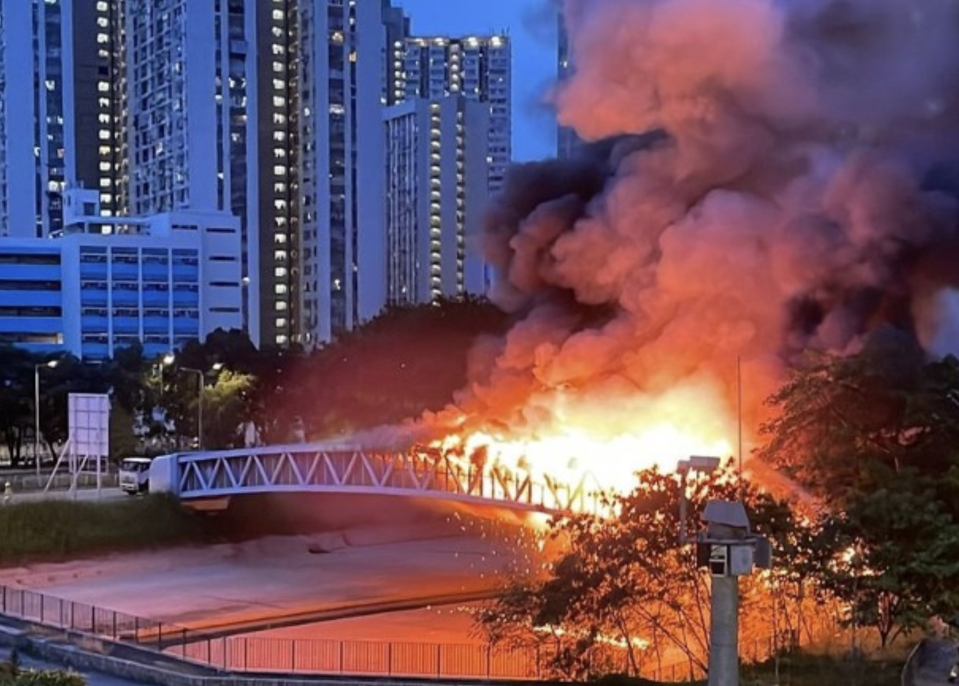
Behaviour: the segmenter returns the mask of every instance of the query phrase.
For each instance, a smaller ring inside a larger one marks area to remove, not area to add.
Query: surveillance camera
[[[743,503],[736,501],[709,501],[704,510],[703,519],[710,528],[717,526],[740,530],[749,533],[749,522]]]

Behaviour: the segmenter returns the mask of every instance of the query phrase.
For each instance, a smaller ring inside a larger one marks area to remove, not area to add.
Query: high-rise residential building
[[[301,344],[309,348],[376,315],[386,302],[383,200],[385,157],[381,131],[382,57],[385,46],[381,3],[355,0],[290,0],[257,3],[257,52],[260,56],[257,86],[260,155],[263,160],[259,192],[260,280],[274,287],[261,301],[262,342],[280,345]]]
[[[482,293],[484,289],[484,269],[473,245],[468,245],[479,236],[481,217],[488,198],[488,139],[489,109],[482,103],[459,94],[430,101],[420,98],[407,100],[384,111],[387,146],[387,291],[389,304],[411,304],[433,302],[440,298]]]
[[[63,192],[68,186],[98,188],[113,177],[110,157],[112,136],[109,126],[112,85],[109,78],[110,40],[107,30],[113,3],[82,0],[7,1],[0,4],[0,236],[41,237],[57,233],[63,226]],[[109,211],[112,200],[109,186],[104,188],[103,207]],[[108,152],[101,160],[101,148]]]
[[[42,236],[62,233],[64,190],[96,190],[102,216],[129,217],[183,211],[228,212],[239,218],[241,233],[241,287],[244,327],[260,346],[315,345],[377,314],[385,304],[386,284],[383,191],[385,164],[383,138],[365,132],[382,131],[382,96],[386,91],[387,3],[361,0],[3,0],[0,13],[0,235]],[[405,37],[409,25],[399,12],[392,37]]]
[[[183,210],[231,212],[240,219],[242,252],[241,277],[245,327],[255,342],[261,341],[258,303],[269,284],[254,278],[258,271],[259,219],[255,200],[259,168],[256,145],[257,127],[254,104],[249,96],[255,68],[249,38],[255,31],[253,0],[221,0],[202,2],[183,0],[113,0],[114,21],[110,40],[114,50],[113,81],[115,109],[113,142],[119,162],[116,180],[117,209],[121,214],[134,216]]]
[[[247,100],[247,33],[253,25],[245,9],[249,0],[218,0],[209,3],[180,0],[26,0],[0,3],[0,236],[55,236],[64,229],[63,198],[68,189],[96,190],[102,216],[137,216],[183,210],[231,212],[242,220],[242,282],[248,285],[258,252],[247,247],[257,242],[247,203],[251,168],[246,149],[248,130],[256,131]],[[256,286],[242,289],[243,311],[249,315],[243,324],[255,342],[259,336]]]
[[[381,0],[382,21],[384,26],[385,40],[382,56],[382,64],[383,76],[381,103],[387,107],[403,100],[406,94],[402,79],[406,40],[410,36],[411,30],[410,20],[402,8],[392,6],[391,0]]]
[[[453,38],[447,37],[408,37],[405,41],[401,71],[390,79],[404,95],[404,99],[417,97],[435,101],[450,95],[460,95],[486,104],[489,110],[488,135],[488,187],[491,194],[499,192],[512,157],[511,138],[511,42],[507,34],[489,36]],[[392,68],[397,69],[395,59]]]

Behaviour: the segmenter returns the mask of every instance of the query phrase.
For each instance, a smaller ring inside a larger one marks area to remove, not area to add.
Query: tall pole
[[[198,380],[198,449],[202,450],[204,446],[203,417],[203,406],[204,384],[204,376],[202,372],[198,370],[197,374]]]
[[[40,442],[40,365],[35,365],[35,374],[34,403],[35,407],[34,444],[34,451],[35,465],[37,480],[37,486],[39,489],[41,470],[39,449]]]
[[[742,454],[742,388],[741,365],[741,356],[737,356],[737,396],[738,418],[738,471],[740,479],[742,478],[743,455]]]
[[[197,417],[198,421],[197,434],[197,448],[202,450],[203,446],[203,398],[205,375],[203,371],[199,369],[183,367],[182,371],[188,372],[196,374],[197,380],[198,406]]]
[[[710,648],[708,662],[708,686],[739,686],[738,629],[738,611],[739,599],[738,576],[730,575],[712,575],[711,580],[711,607]]]

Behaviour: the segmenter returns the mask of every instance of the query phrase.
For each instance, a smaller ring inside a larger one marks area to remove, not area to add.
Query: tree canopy
[[[640,675],[654,664],[685,662],[693,673],[705,671],[709,640],[709,578],[696,564],[695,546],[680,541],[680,500],[685,488],[678,476],[651,470],[638,473],[634,490],[626,494],[609,496],[611,516],[575,514],[553,521],[548,536],[559,545],[559,553],[540,575],[517,575],[500,598],[483,609],[478,618],[485,635],[495,642],[537,646],[541,654],[549,656],[553,677],[584,679],[610,673]],[[791,535],[798,525],[787,505],[763,493],[726,471],[690,480],[685,486],[689,523],[698,522],[707,501],[740,499],[747,505],[754,530],[779,540]],[[760,598],[756,587],[746,587],[744,612],[754,617],[746,623],[766,637],[774,630],[769,620],[768,596]]]
[[[35,370],[40,365],[40,424],[43,454],[52,456],[67,437],[67,395],[78,392],[110,393],[111,401],[111,451],[117,458],[133,453],[159,453],[195,447],[200,443],[209,449],[239,447],[248,442],[269,443],[313,440],[415,417],[425,411],[439,409],[452,400],[454,392],[465,385],[469,351],[478,336],[501,333],[507,319],[488,302],[469,298],[419,306],[387,309],[382,315],[314,351],[256,349],[242,331],[215,331],[204,341],[190,342],[170,360],[146,358],[140,344],[117,351],[114,359],[93,365],[69,356],[39,356],[11,346],[0,346],[0,436],[9,462],[16,466],[33,462]]]
[[[822,503],[821,536],[831,557],[818,570],[823,585],[851,606],[851,621],[877,628],[883,644],[903,631],[923,625],[932,615],[955,616],[959,602],[954,580],[959,577],[959,361],[954,356],[929,360],[911,339],[891,330],[881,330],[868,340],[860,353],[847,356],[812,356],[768,402],[777,410],[776,418],[761,429],[767,440],[757,457],[784,470]]]

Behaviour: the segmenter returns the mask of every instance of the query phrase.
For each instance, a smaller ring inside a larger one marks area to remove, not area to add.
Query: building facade
[[[260,282],[258,195],[261,167],[257,145],[256,103],[250,96],[256,80],[255,55],[251,49],[257,29],[255,7],[267,4],[244,0],[217,0],[213,2],[192,2],[188,0],[114,0],[113,46],[116,53],[113,78],[115,100],[121,104],[113,137],[120,162],[116,180],[119,214],[133,216],[188,210],[229,212],[240,219],[242,277],[251,286],[243,291],[244,328],[256,344],[260,342],[259,302],[263,292],[272,287],[272,282]]]
[[[482,103],[486,115],[461,103],[455,108],[470,121],[485,120],[486,193],[498,191],[510,159],[510,44],[508,36],[414,38],[405,14],[386,0],[3,0],[0,4],[0,235],[30,238],[62,235],[72,241],[78,215],[87,217],[82,233],[131,235],[141,216],[188,212],[233,214],[239,221],[242,326],[258,346],[315,346],[377,315],[387,302],[387,219],[385,209],[387,162],[384,131],[383,106],[421,98],[447,108],[447,98]],[[479,163],[473,141],[464,145],[444,132],[444,163],[468,152],[469,181],[443,180],[454,198],[466,193],[472,213],[483,203],[471,188]],[[443,294],[469,287],[465,273],[457,277],[455,250],[443,284]],[[469,216],[444,221],[454,242],[462,238]],[[67,209],[71,191],[82,193],[98,210]],[[121,219],[114,223],[88,217]]]
[[[458,95],[484,103],[489,109],[488,132],[488,187],[491,195],[499,192],[512,157],[511,134],[511,43],[508,35],[454,38],[446,37],[409,37],[405,39],[401,71],[390,79],[402,94],[402,99],[421,98],[435,101],[450,95]],[[396,69],[399,61],[394,59],[391,68]]]
[[[384,115],[387,145],[388,184],[386,193],[387,235],[387,290],[389,303],[401,305],[434,302],[441,298],[483,293],[485,287],[483,267],[472,244],[478,237],[488,196],[488,122],[490,114],[485,104],[459,95],[450,95],[435,101],[415,98],[386,109]]]
[[[107,22],[108,3],[77,0],[26,0],[0,3],[0,236],[43,237],[61,230],[63,193],[67,186],[98,187],[104,175],[98,161],[100,147],[104,144],[98,111],[107,98],[100,97],[109,81],[99,70],[98,26]],[[105,201],[111,201],[108,188]]]
[[[243,322],[241,307],[240,229],[238,220],[225,212],[176,212],[142,218],[109,220],[91,217],[89,222],[111,229],[110,233],[67,232],[59,239],[4,239],[0,243],[0,341],[43,353],[68,352],[88,360],[102,360],[140,340],[148,357],[179,349],[190,340],[203,338],[217,329],[241,329]]]
[[[349,0],[259,3],[256,51],[262,56],[258,72],[259,140],[263,156],[271,161],[263,167],[259,204],[261,281],[272,281],[273,289],[261,302],[262,339],[265,344],[314,346],[376,315],[385,304],[385,269],[383,199],[385,156],[381,131],[382,56],[385,46],[381,2]]]

